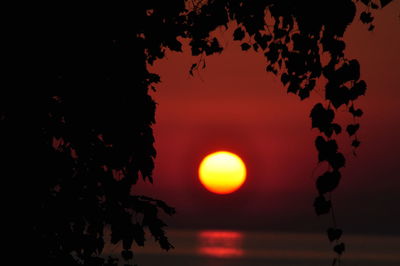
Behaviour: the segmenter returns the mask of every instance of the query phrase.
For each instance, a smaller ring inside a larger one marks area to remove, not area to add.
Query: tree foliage
[[[360,65],[357,60],[347,58],[344,53],[346,45],[343,36],[348,26],[354,19],[358,7],[362,10],[359,19],[373,30],[373,10],[386,6],[391,1],[351,0],[307,1],[279,0],[221,0],[187,1],[183,0],[163,1],[150,0],[135,2],[132,8],[105,6],[82,10],[77,7],[53,6],[51,12],[38,10],[27,25],[32,37],[26,40],[32,55],[30,74],[24,78],[28,86],[25,93],[7,93],[1,98],[2,150],[8,155],[18,150],[12,176],[28,188],[24,192],[25,225],[33,232],[32,254],[43,265],[115,265],[115,261],[102,259],[105,227],[110,227],[112,244],[122,242],[123,248],[122,257],[129,262],[133,257],[132,244],[145,245],[145,227],[164,250],[172,247],[164,233],[165,224],[159,217],[160,211],[172,216],[175,210],[162,201],[137,194],[134,186],[138,179],[153,181],[152,172],[156,154],[152,129],[156,105],[149,93],[160,80],[158,75],[147,70],[147,65],[164,57],[166,49],[182,52],[182,39],[189,39],[192,56],[205,56],[224,51],[220,41],[211,34],[216,28],[237,25],[231,38],[239,42],[243,51],[254,49],[266,58],[266,70],[280,78],[288,93],[296,94],[302,100],[308,98],[317,85],[317,79],[326,79],[324,101],[315,105],[310,114],[312,127],[322,133],[315,140],[319,162],[326,162],[331,167],[316,180],[318,195],[313,203],[317,215],[333,213],[331,200],[326,197],[339,185],[342,170],[346,161],[335,140],[345,127],[355,149],[361,144],[356,135],[360,126],[357,120],[364,112],[356,106],[356,100],[365,93],[367,87],[360,74]],[[339,242],[342,232],[335,223],[327,232],[330,241],[336,241],[334,251],[340,255],[344,250],[344,244]],[[345,126],[334,121],[339,108],[347,109],[356,122]],[[200,64],[193,64],[190,73],[199,68]]]

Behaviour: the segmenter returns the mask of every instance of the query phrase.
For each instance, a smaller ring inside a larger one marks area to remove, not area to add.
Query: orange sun
[[[199,177],[200,181],[206,189],[214,193],[221,194],[228,194],[233,192],[240,188],[245,181],[246,177],[246,168],[244,163],[240,157],[232,153],[225,151],[219,151],[214,153],[207,155],[202,161],[199,167]]]

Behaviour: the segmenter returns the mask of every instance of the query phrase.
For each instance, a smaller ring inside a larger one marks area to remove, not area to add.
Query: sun
[[[199,179],[202,184],[205,188],[211,192],[219,194],[228,194],[233,192],[237,190],[242,186],[246,179],[246,167],[242,159],[238,156],[230,152],[224,151],[219,151],[208,155],[204,158],[200,164],[198,172],[199,172]]]

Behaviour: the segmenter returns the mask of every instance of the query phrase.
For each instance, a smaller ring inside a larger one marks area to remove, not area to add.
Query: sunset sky
[[[158,104],[154,132],[156,139],[157,156],[154,174],[154,185],[140,183],[136,188],[138,194],[150,195],[164,200],[177,208],[177,214],[167,221],[171,227],[184,228],[242,229],[322,232],[331,225],[330,217],[317,217],[312,206],[313,200],[317,194],[315,183],[318,173],[326,169],[325,165],[317,166],[317,153],[314,146],[316,131],[311,129],[310,111],[313,105],[323,99],[323,81],[309,99],[302,101],[295,95],[287,94],[278,78],[265,71],[266,62],[261,53],[240,51],[240,43],[232,41],[231,30],[219,29],[216,34],[223,39],[224,53],[206,58],[206,68],[195,72],[193,77],[189,75],[190,66],[200,60],[191,56],[187,45],[184,53],[167,53],[166,58],[155,63],[151,70],[161,75],[162,82],[156,86],[157,90],[153,95]],[[364,110],[359,133],[361,145],[355,158],[352,154],[347,133],[340,137],[341,148],[348,160],[339,187],[333,194],[334,206],[339,225],[345,232],[375,234],[400,234],[400,215],[399,211],[400,195],[399,143],[400,131],[400,20],[399,15],[400,1],[396,1],[377,13],[375,19],[375,29],[372,33],[356,18],[345,34],[347,58],[358,59],[361,64],[361,76],[368,84],[367,95],[355,103]],[[246,183],[236,192],[226,195],[211,194],[198,181],[197,170],[203,156],[218,150],[227,150],[238,154],[247,165],[248,175]],[[352,123],[350,115],[339,111],[339,122]]]

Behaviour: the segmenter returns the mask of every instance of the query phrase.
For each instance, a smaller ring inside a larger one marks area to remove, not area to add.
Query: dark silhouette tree
[[[347,27],[354,19],[357,7],[362,9],[360,20],[374,30],[372,11],[386,6],[391,0],[370,1],[332,0],[325,1],[259,0],[186,0],[162,1],[136,1],[132,9],[98,4],[90,9],[57,5],[34,9],[25,26],[30,34],[25,36],[23,46],[30,53],[27,75],[22,78],[26,88],[4,93],[1,98],[1,146],[3,155],[9,158],[4,176],[11,180],[17,206],[13,208],[13,212],[23,212],[22,224],[32,234],[29,240],[29,263],[41,265],[115,265],[115,261],[102,258],[105,228],[110,227],[112,245],[122,241],[122,257],[129,263],[133,261],[132,244],[144,245],[146,227],[164,250],[172,247],[164,232],[165,223],[159,217],[160,211],[172,216],[175,210],[162,201],[140,195],[134,186],[139,178],[152,182],[153,160],[156,154],[152,129],[155,111],[155,103],[148,93],[161,78],[147,70],[147,65],[163,58],[166,50],[182,52],[181,38],[189,38],[192,55],[202,58],[187,71],[191,74],[205,65],[205,56],[224,51],[218,39],[209,35],[220,26],[228,27],[230,22],[236,22],[233,39],[241,42],[242,51],[253,49],[266,57],[266,70],[278,76],[289,92],[298,95],[302,100],[309,97],[320,77],[326,79],[324,101],[315,105],[311,111],[312,127],[318,129],[321,134],[315,140],[319,162],[327,162],[331,168],[316,179],[318,194],[313,204],[317,215],[333,213],[330,193],[338,186],[346,159],[340,151],[335,137],[345,129],[351,138],[354,150],[361,144],[356,135],[360,126],[357,120],[364,113],[355,105],[357,98],[365,94],[366,84],[360,77],[360,66],[357,60],[345,58],[345,43],[342,38]],[[333,225],[326,231],[330,241],[335,241],[334,250],[340,256],[346,247],[339,240],[342,234],[333,216]],[[334,121],[338,108],[345,108],[354,118],[354,124],[342,125]],[[327,58],[327,64],[322,61],[323,56]]]

